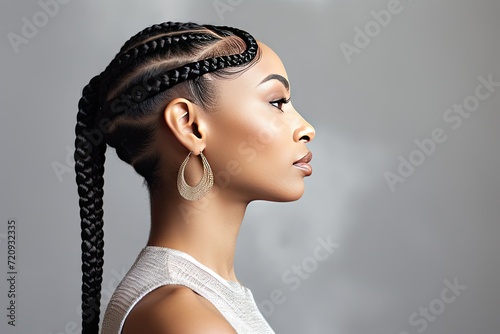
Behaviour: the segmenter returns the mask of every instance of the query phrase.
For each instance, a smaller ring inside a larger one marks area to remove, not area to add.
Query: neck
[[[216,192],[212,189],[211,193],[201,200],[194,202],[186,201],[176,194],[175,196],[159,195],[151,200],[151,228],[148,245],[172,248],[182,251],[192,256],[197,260],[214,271],[226,280],[237,281],[234,270],[234,257],[237,237],[248,203],[237,200],[233,197]]]

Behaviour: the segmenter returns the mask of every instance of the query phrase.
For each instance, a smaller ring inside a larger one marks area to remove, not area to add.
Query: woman
[[[237,236],[247,206],[252,200],[290,201],[301,198],[304,188],[303,177],[311,174],[311,154],[304,145],[314,138],[314,129],[299,115],[290,102],[290,87],[284,67],[277,55],[268,47],[245,32],[234,28],[169,22],[147,28],[129,40],[106,69],[85,87],[79,105],[76,130],[75,157],[78,189],[81,209],[83,278],[82,291],[83,333],[98,333],[103,257],[103,212],[102,208],[104,159],[106,145],[114,147],[119,157],[131,165],[144,178],[149,190],[151,209],[151,228],[148,242],[112,296],[104,317],[102,334],[175,333],[274,333],[256,307],[251,291],[237,282],[233,264]]]

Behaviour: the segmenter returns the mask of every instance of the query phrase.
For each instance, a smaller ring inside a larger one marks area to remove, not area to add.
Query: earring
[[[188,162],[190,157],[193,152],[190,152],[181,165],[178,174],[177,180],[177,184],[178,190],[181,196],[187,200],[196,201],[200,199],[206,195],[210,190],[213,185],[214,180],[212,171],[210,166],[206,158],[200,150],[200,156],[202,160],[203,166],[203,175],[200,181],[193,187],[187,184],[184,177],[185,168]]]

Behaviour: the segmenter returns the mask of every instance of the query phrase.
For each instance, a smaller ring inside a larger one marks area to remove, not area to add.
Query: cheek
[[[238,140],[233,142],[233,150],[234,156],[249,173],[253,175],[252,171],[259,173],[265,171],[271,172],[275,168],[282,169],[288,162],[287,155],[289,151],[290,141],[288,137],[285,124],[277,117],[273,116],[264,118],[255,119],[251,122],[246,122],[237,134]],[[270,175],[275,175],[275,173],[270,173]]]
[[[243,165],[250,165],[254,163],[262,163],[260,159],[267,159],[278,158],[271,155],[279,153],[282,150],[286,150],[286,143],[291,141],[291,135],[287,125],[286,115],[269,108],[261,102],[259,103],[247,103],[245,108],[220,113],[214,121],[213,134],[209,144],[212,152],[217,150],[217,155],[223,164],[230,160],[234,160]]]

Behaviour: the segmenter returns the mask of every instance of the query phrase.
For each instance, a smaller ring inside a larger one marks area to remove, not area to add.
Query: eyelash
[[[284,98],[281,98],[281,99],[269,102],[272,106],[284,112],[282,108],[283,108],[282,104],[286,104],[290,102],[290,97],[288,99]],[[273,104],[276,103],[281,104],[281,106],[277,106]]]

